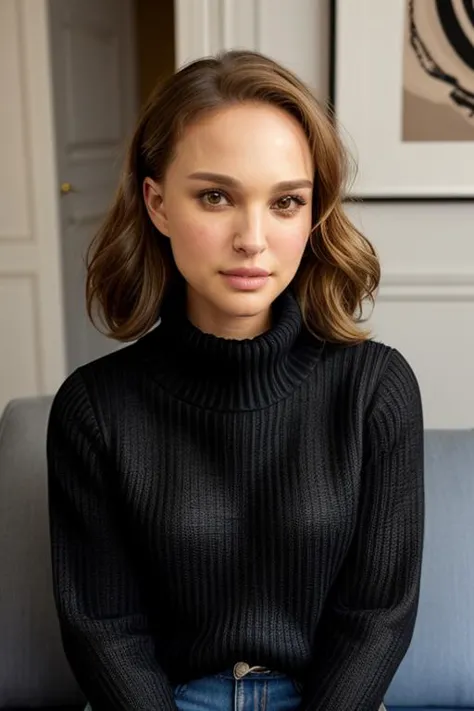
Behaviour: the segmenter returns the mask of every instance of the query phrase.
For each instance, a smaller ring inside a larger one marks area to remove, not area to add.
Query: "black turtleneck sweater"
[[[95,711],[171,711],[175,708],[171,684],[219,672],[240,660],[286,672],[304,682],[302,709],[316,711],[376,711],[411,640],[418,603],[423,534],[423,432],[419,389],[413,372],[398,351],[372,341],[349,347],[319,343],[305,331],[297,302],[287,291],[275,303],[272,330],[251,340],[233,341],[204,334],[188,323],[183,306],[165,309],[161,324],[136,343],[76,370],[65,382],[54,399],[48,430],[49,485],[54,589],[65,651],[74,674]]]

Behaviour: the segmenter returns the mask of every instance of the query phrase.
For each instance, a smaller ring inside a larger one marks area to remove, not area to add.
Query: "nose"
[[[233,247],[235,251],[243,253],[249,256],[253,256],[262,253],[267,247],[265,232],[265,225],[262,216],[257,214],[248,215],[237,225],[233,240]]]

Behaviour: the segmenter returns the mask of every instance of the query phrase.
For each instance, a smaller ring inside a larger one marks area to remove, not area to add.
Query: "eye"
[[[274,204],[274,209],[281,213],[292,214],[298,211],[301,206],[306,205],[306,200],[298,195],[286,195],[278,199]]]
[[[290,196],[286,196],[279,199],[276,204],[278,210],[279,209],[286,210],[292,207],[293,203],[293,198]]]
[[[221,190],[207,190],[201,192],[198,197],[203,204],[208,207],[220,207],[230,203],[227,197]]]

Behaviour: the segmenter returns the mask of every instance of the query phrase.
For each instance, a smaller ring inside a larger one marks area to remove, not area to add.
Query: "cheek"
[[[289,225],[281,225],[279,230],[274,233],[273,248],[275,252],[283,263],[287,263],[290,269],[295,262],[301,259],[307,243],[311,227],[311,220],[301,219],[303,220],[289,220]]]
[[[221,221],[209,219],[207,215],[200,214],[193,210],[181,210],[175,213],[174,217],[169,220],[169,229],[173,252],[179,258],[186,261],[199,259],[198,265],[202,261],[203,257],[212,255],[223,241],[224,226]]]

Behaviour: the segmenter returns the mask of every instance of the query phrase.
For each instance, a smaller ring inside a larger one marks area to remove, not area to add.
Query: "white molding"
[[[469,302],[474,301],[474,272],[459,272],[389,272],[383,275],[377,300],[388,302]]]
[[[258,15],[257,10],[258,0],[175,0],[175,29],[176,63],[178,68],[187,63],[201,57],[208,56],[222,50],[239,47],[250,49],[257,49],[258,43]]]
[[[262,52],[296,72],[316,93],[321,100],[325,100],[328,92],[329,61],[329,6],[327,0],[298,0],[297,4],[282,0],[174,0],[176,61],[177,67],[204,56],[208,56],[222,50],[234,48],[244,48]]]
[[[31,197],[33,189],[30,166],[31,162],[31,146],[27,130],[28,110],[27,94],[26,87],[27,75],[23,50],[24,42],[20,2],[11,0],[11,5],[13,20],[13,27],[12,34],[15,38],[16,60],[18,67],[18,105],[13,97],[15,111],[21,134],[21,155],[16,155],[16,162],[21,164],[23,177],[22,196],[25,202],[24,209],[21,209],[22,217],[25,221],[25,229],[8,231],[0,228],[0,249],[5,244],[31,244],[34,240],[33,224],[34,220],[32,201]],[[10,103],[13,98],[9,97]],[[13,70],[10,65],[10,72]]]
[[[25,69],[25,88],[28,144],[31,148],[31,160],[30,171],[33,188],[32,195],[35,241],[37,247],[36,280],[37,295],[36,304],[38,320],[37,336],[41,371],[41,387],[43,393],[55,392],[66,374],[66,362],[61,264],[61,255],[59,213],[59,182],[56,165],[52,79],[48,14],[50,4],[45,0],[19,0],[23,43],[22,49]]]
[[[32,159],[32,151],[31,136],[28,130],[28,117],[31,116],[31,107],[28,102],[28,94],[27,89],[28,75],[24,50],[25,44],[24,27],[22,23],[22,16],[20,4],[17,2],[15,5],[17,25],[17,32],[19,53],[20,73],[21,77],[20,81],[21,101],[22,101],[21,122],[23,142],[25,148],[24,152],[26,159],[26,178],[25,191],[27,191],[27,215],[28,229],[27,233],[23,236],[22,241],[29,242],[34,242],[35,238],[33,227],[35,218],[33,200],[32,196],[34,189],[30,167]]]
[[[45,371],[43,357],[43,350],[41,346],[39,312],[39,281],[38,276],[35,270],[21,269],[14,271],[0,270],[0,281],[15,281],[24,280],[28,285],[30,293],[32,322],[34,331],[32,340],[34,349],[33,368],[37,394],[45,393]]]
[[[0,246],[0,274],[5,274],[23,272],[33,273],[37,269],[38,253],[38,249],[36,244],[21,240],[17,243],[13,240],[8,243],[2,243]]]

